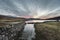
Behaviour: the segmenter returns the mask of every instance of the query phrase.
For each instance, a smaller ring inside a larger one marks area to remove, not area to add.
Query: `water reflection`
[[[25,21],[25,23],[39,23],[49,21],[53,21],[51,22],[56,21],[58,20],[27,20],[29,21]],[[59,19],[59,21],[60,21],[60,20]]]
[[[34,40],[35,36],[35,31],[34,24],[26,24],[22,35],[22,39],[28,40],[32,40],[32,37]]]

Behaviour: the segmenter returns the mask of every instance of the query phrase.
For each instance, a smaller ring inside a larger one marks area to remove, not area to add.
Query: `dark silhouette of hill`
[[[29,19],[25,19],[28,20],[40,20],[40,18],[27,18]]]
[[[15,20],[26,19],[21,17],[16,17],[10,16],[0,15],[0,20]]]
[[[35,18],[29,18],[25,20],[55,20],[59,21],[60,20],[60,16],[56,17],[54,17],[45,19]]]
[[[0,19],[7,18],[16,18],[11,16],[0,15]]]
[[[60,20],[60,16],[56,17],[45,19],[48,20]]]
[[[57,17],[56,17],[45,19],[48,20],[56,20],[58,23],[60,19],[60,16]]]

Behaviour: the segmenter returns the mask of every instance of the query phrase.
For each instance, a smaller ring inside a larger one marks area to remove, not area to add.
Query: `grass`
[[[10,20],[6,19],[2,20],[4,19],[0,19],[0,27],[3,26],[8,25],[4,23],[7,22],[17,22],[24,23],[25,21],[25,19],[16,19]]]
[[[35,25],[36,31],[35,29],[36,33],[36,40],[60,40],[60,22],[48,22],[44,23],[40,23],[36,24]]]
[[[18,22],[26,20],[24,19],[9,19],[11,20],[5,19],[0,19],[0,22]]]

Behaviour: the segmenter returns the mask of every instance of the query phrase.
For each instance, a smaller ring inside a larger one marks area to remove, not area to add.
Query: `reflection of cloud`
[[[38,17],[43,16],[48,17],[46,16],[52,17],[50,16],[60,16],[60,12],[58,12],[58,9],[60,11],[60,0],[0,0],[0,9],[3,9],[1,10],[0,10],[0,14],[8,15],[17,16],[17,15],[20,16],[32,16],[36,17],[37,16]],[[1,12],[2,10],[3,12],[3,13]],[[4,10],[5,11],[3,11],[3,10]],[[55,15],[55,14],[56,14],[57,15]]]

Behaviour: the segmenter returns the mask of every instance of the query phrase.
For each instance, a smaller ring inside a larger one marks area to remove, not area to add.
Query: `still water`
[[[35,31],[34,24],[26,24],[22,34],[22,39],[25,40],[23,39],[27,40],[31,40],[35,38]]]

